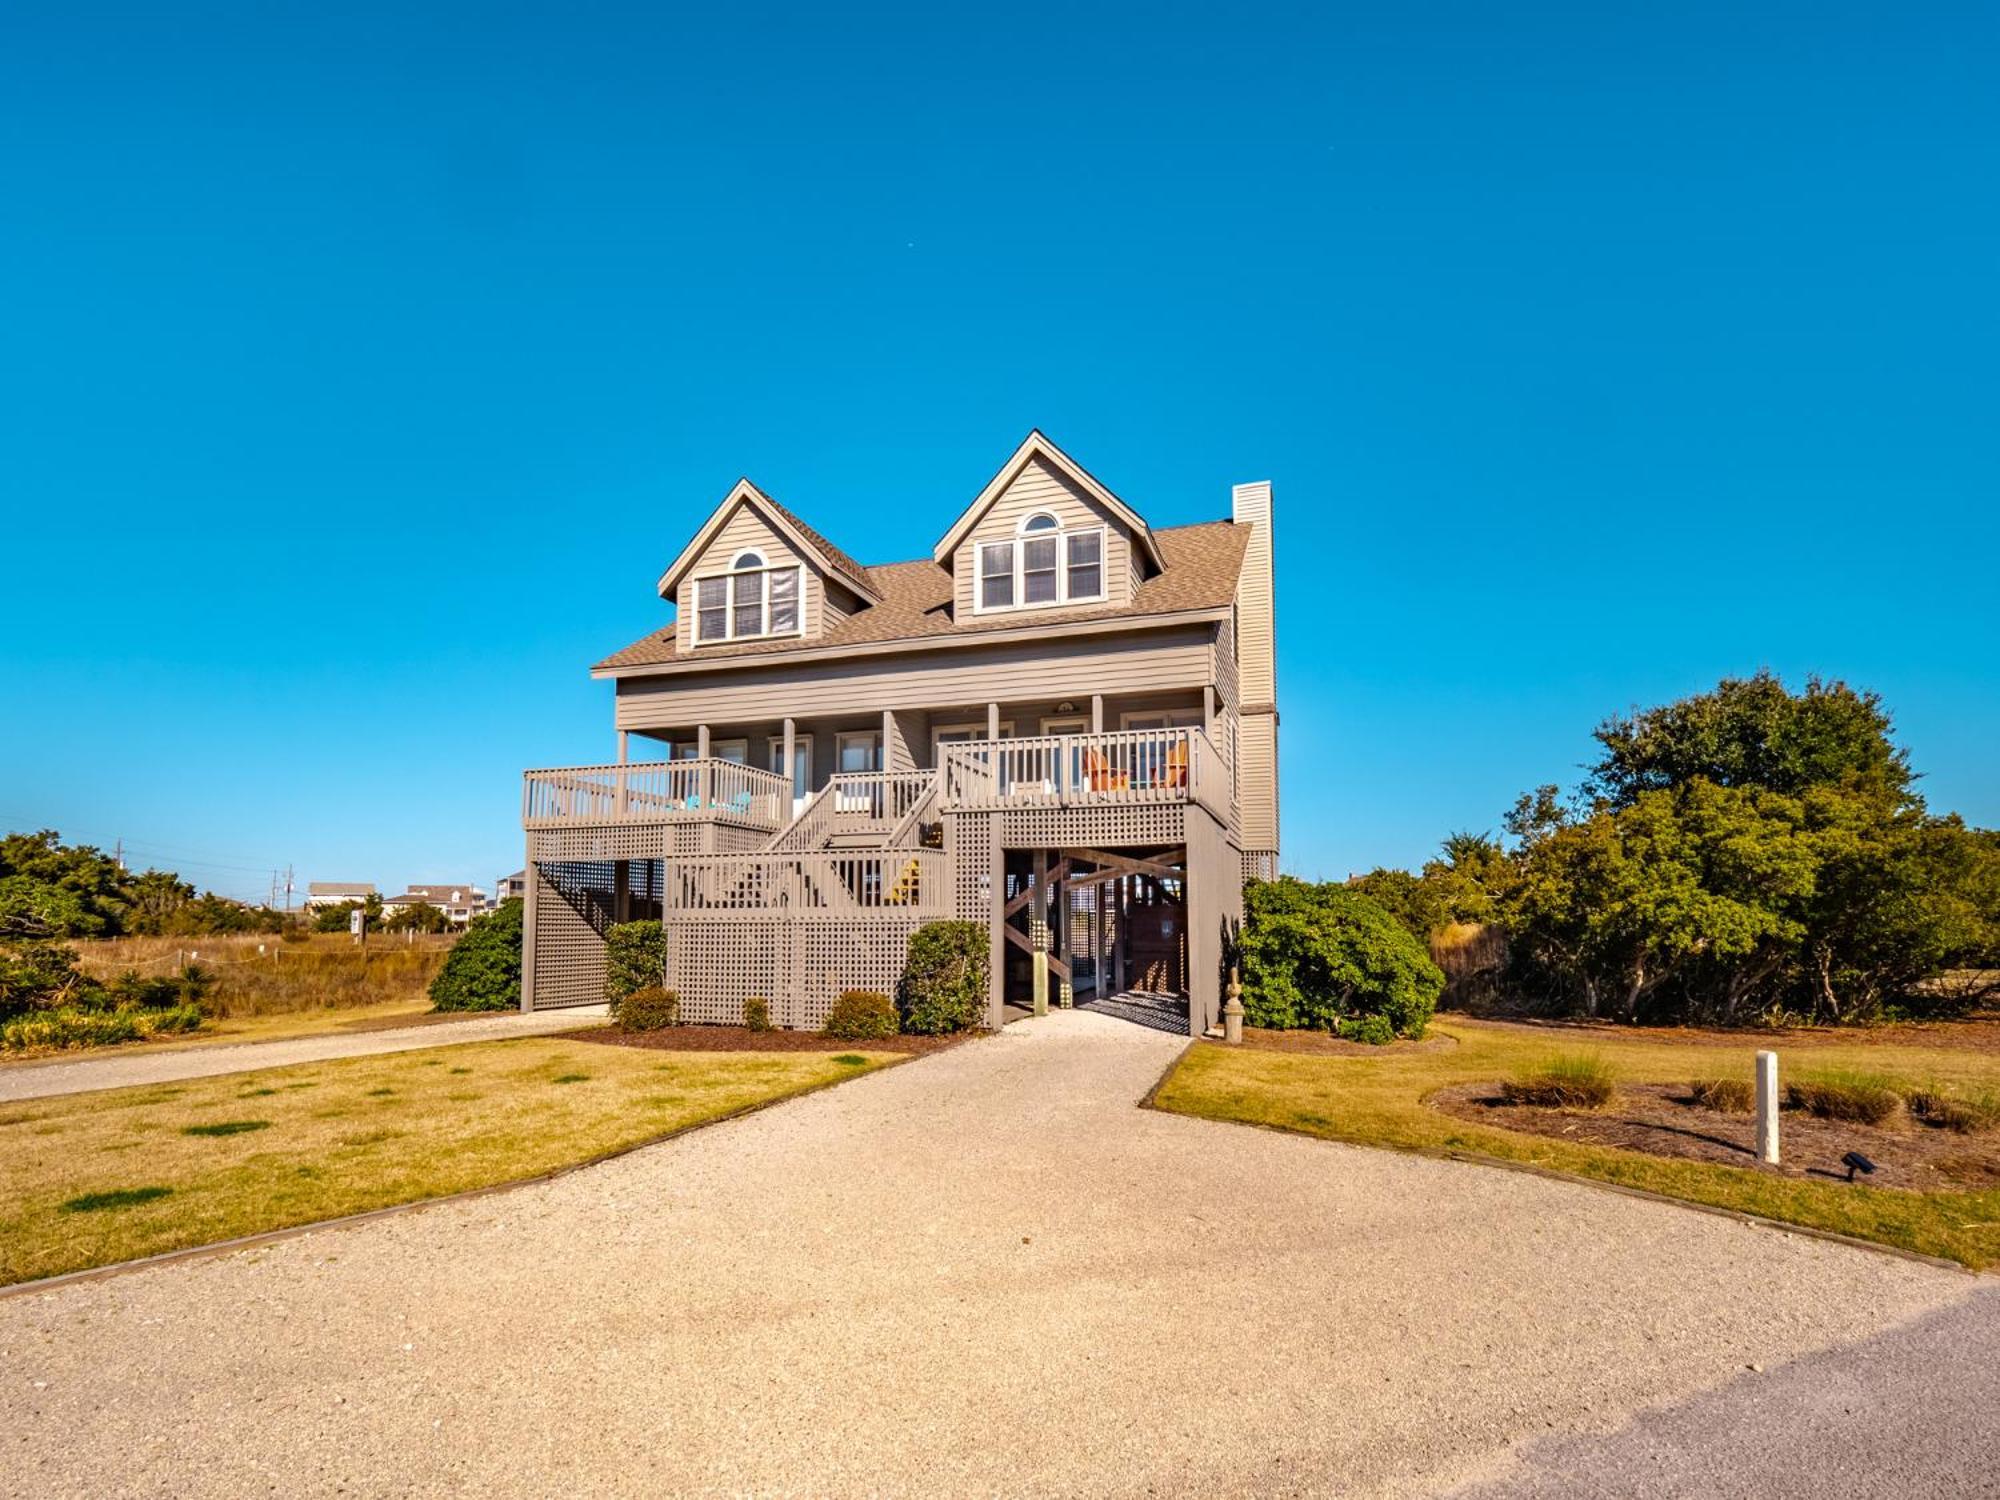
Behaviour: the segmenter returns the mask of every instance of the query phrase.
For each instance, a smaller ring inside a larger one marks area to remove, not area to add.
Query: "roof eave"
[[[1087,493],[1113,512],[1130,530],[1155,568],[1164,570],[1165,558],[1147,520],[1073,459],[1038,429],[1033,429],[933,548],[932,560],[942,565],[961,544],[980,518],[1030,459],[1038,454],[1047,459]]]
[[[590,669],[594,680],[712,671],[786,663],[960,648],[1011,641],[1070,637],[1227,620],[1229,604],[1141,615],[1124,615],[1052,625],[1026,623],[1012,628],[957,632],[945,635],[900,637],[878,642],[755,653],[724,657],[679,657],[667,662],[609,666],[601,662]]]

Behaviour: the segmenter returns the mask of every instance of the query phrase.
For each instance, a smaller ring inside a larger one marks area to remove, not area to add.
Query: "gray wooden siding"
[[[807,635],[817,635],[823,628],[828,590],[818,569],[800,554],[746,502],[740,502],[676,589],[677,616],[676,621],[677,650],[685,653],[694,649],[696,581],[699,577],[728,570],[735,557],[745,550],[756,549],[773,565],[805,563],[801,617]]]
[[[877,726],[882,709],[933,709],[962,704],[983,714],[985,704],[1070,698],[1086,711],[1092,693],[1132,695],[1191,689],[1198,695],[1213,671],[1213,625],[1197,625],[1065,640],[1022,642],[838,661],[789,664],[782,661],[730,671],[617,680],[615,727],[629,731],[674,730],[705,722],[716,724],[873,711]]]
[[[1020,520],[1041,509],[1053,513],[1064,528],[1100,524],[1107,527],[1103,560],[1107,606],[1130,603],[1137,565],[1130,535],[1118,520],[1038,457],[1030,461],[983,515],[952,556],[957,618],[964,621],[974,617],[978,550],[980,542],[1014,539]],[[1031,619],[1034,610],[1018,612]]]

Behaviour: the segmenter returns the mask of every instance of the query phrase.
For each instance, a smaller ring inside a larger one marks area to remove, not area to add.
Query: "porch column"
[[[1093,735],[1101,734],[1104,728],[1103,719],[1104,702],[1102,694],[1093,694],[1091,701],[1091,731]]]
[[[788,717],[783,720],[782,758],[781,767],[787,786],[782,806],[791,807],[797,796],[794,767],[795,755],[795,721]],[[809,770],[807,781],[809,786],[811,778]]]
[[[707,723],[702,723],[697,728],[697,758],[706,760],[710,754],[710,731]]]
[[[1000,710],[997,702],[990,702],[987,706],[987,740],[996,742],[1000,736],[999,732],[1000,724]]]
[[[697,726],[698,793],[701,808],[709,809],[713,802],[712,768],[707,764],[710,753],[710,733],[708,724],[704,723]]]
[[[1005,984],[1007,947],[1004,935],[1006,896],[1006,852],[999,836],[1001,819],[998,814],[987,815],[990,851],[989,948],[989,972],[988,1023],[991,1030],[999,1032],[1005,1024]]]
[[[1213,684],[1203,686],[1203,731],[1213,742],[1214,736],[1217,701]]]
[[[528,842],[523,917],[523,938],[520,1004],[521,1012],[534,1010],[537,911],[538,893],[543,877],[535,858],[534,837],[531,833]]]
[[[880,734],[878,756],[878,770],[885,772],[892,768],[892,745],[894,741],[895,724],[893,712],[885,708],[881,713]]]
[[[1048,889],[1048,855],[1044,849],[1034,851],[1033,860],[1030,936],[1033,943],[1033,1013],[1038,1016],[1047,1015],[1049,1008],[1049,987],[1048,950],[1050,939]]]
[[[620,729],[616,735],[617,749],[616,760],[618,765],[626,765],[629,761],[629,731]]]

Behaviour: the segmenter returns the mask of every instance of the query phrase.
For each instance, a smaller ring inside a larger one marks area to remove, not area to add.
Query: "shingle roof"
[[[1155,530],[1167,566],[1139,584],[1129,605],[1052,611],[1012,612],[955,620],[952,574],[929,559],[878,565],[863,570],[882,600],[838,622],[817,636],[704,647],[688,656],[700,660],[777,655],[792,651],[950,638],[973,638],[996,630],[1149,616],[1225,607],[1232,602],[1250,530],[1227,520]],[[679,659],[674,625],[668,624],[602,660],[595,671],[669,664]]]
[[[869,569],[835,546],[813,527],[768,494],[764,494],[763,499],[825,557],[835,570],[860,589],[864,595],[872,595],[876,587]]]

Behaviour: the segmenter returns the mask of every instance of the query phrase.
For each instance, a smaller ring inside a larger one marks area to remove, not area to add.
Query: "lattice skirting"
[[[1074,808],[1024,808],[1003,811],[999,816],[1002,843],[1009,848],[1043,848],[1169,845],[1185,842],[1186,812],[1177,804],[1141,805]]]
[[[945,847],[952,869],[953,908],[958,919],[984,922],[988,919],[992,897],[992,815],[985,813],[946,814],[944,821]]]
[[[893,996],[905,965],[909,935],[923,923],[921,918],[874,919],[860,924],[850,917],[816,918],[793,914],[785,917],[724,920],[703,916],[668,918],[668,985],[679,993],[682,1019],[693,1024],[742,1024],[745,1000],[757,995],[769,1001],[773,1023],[792,1029],[819,1029],[841,990],[864,988]]]
[[[532,990],[527,1003],[536,1010],[598,1004],[604,1000],[605,954],[604,940],[579,909],[571,904],[538,865],[529,865],[529,879],[534,883],[533,924],[525,939],[533,947]]]
[[[1243,879],[1247,880],[1275,880],[1278,873],[1278,853],[1274,850],[1243,850],[1242,855]]]

